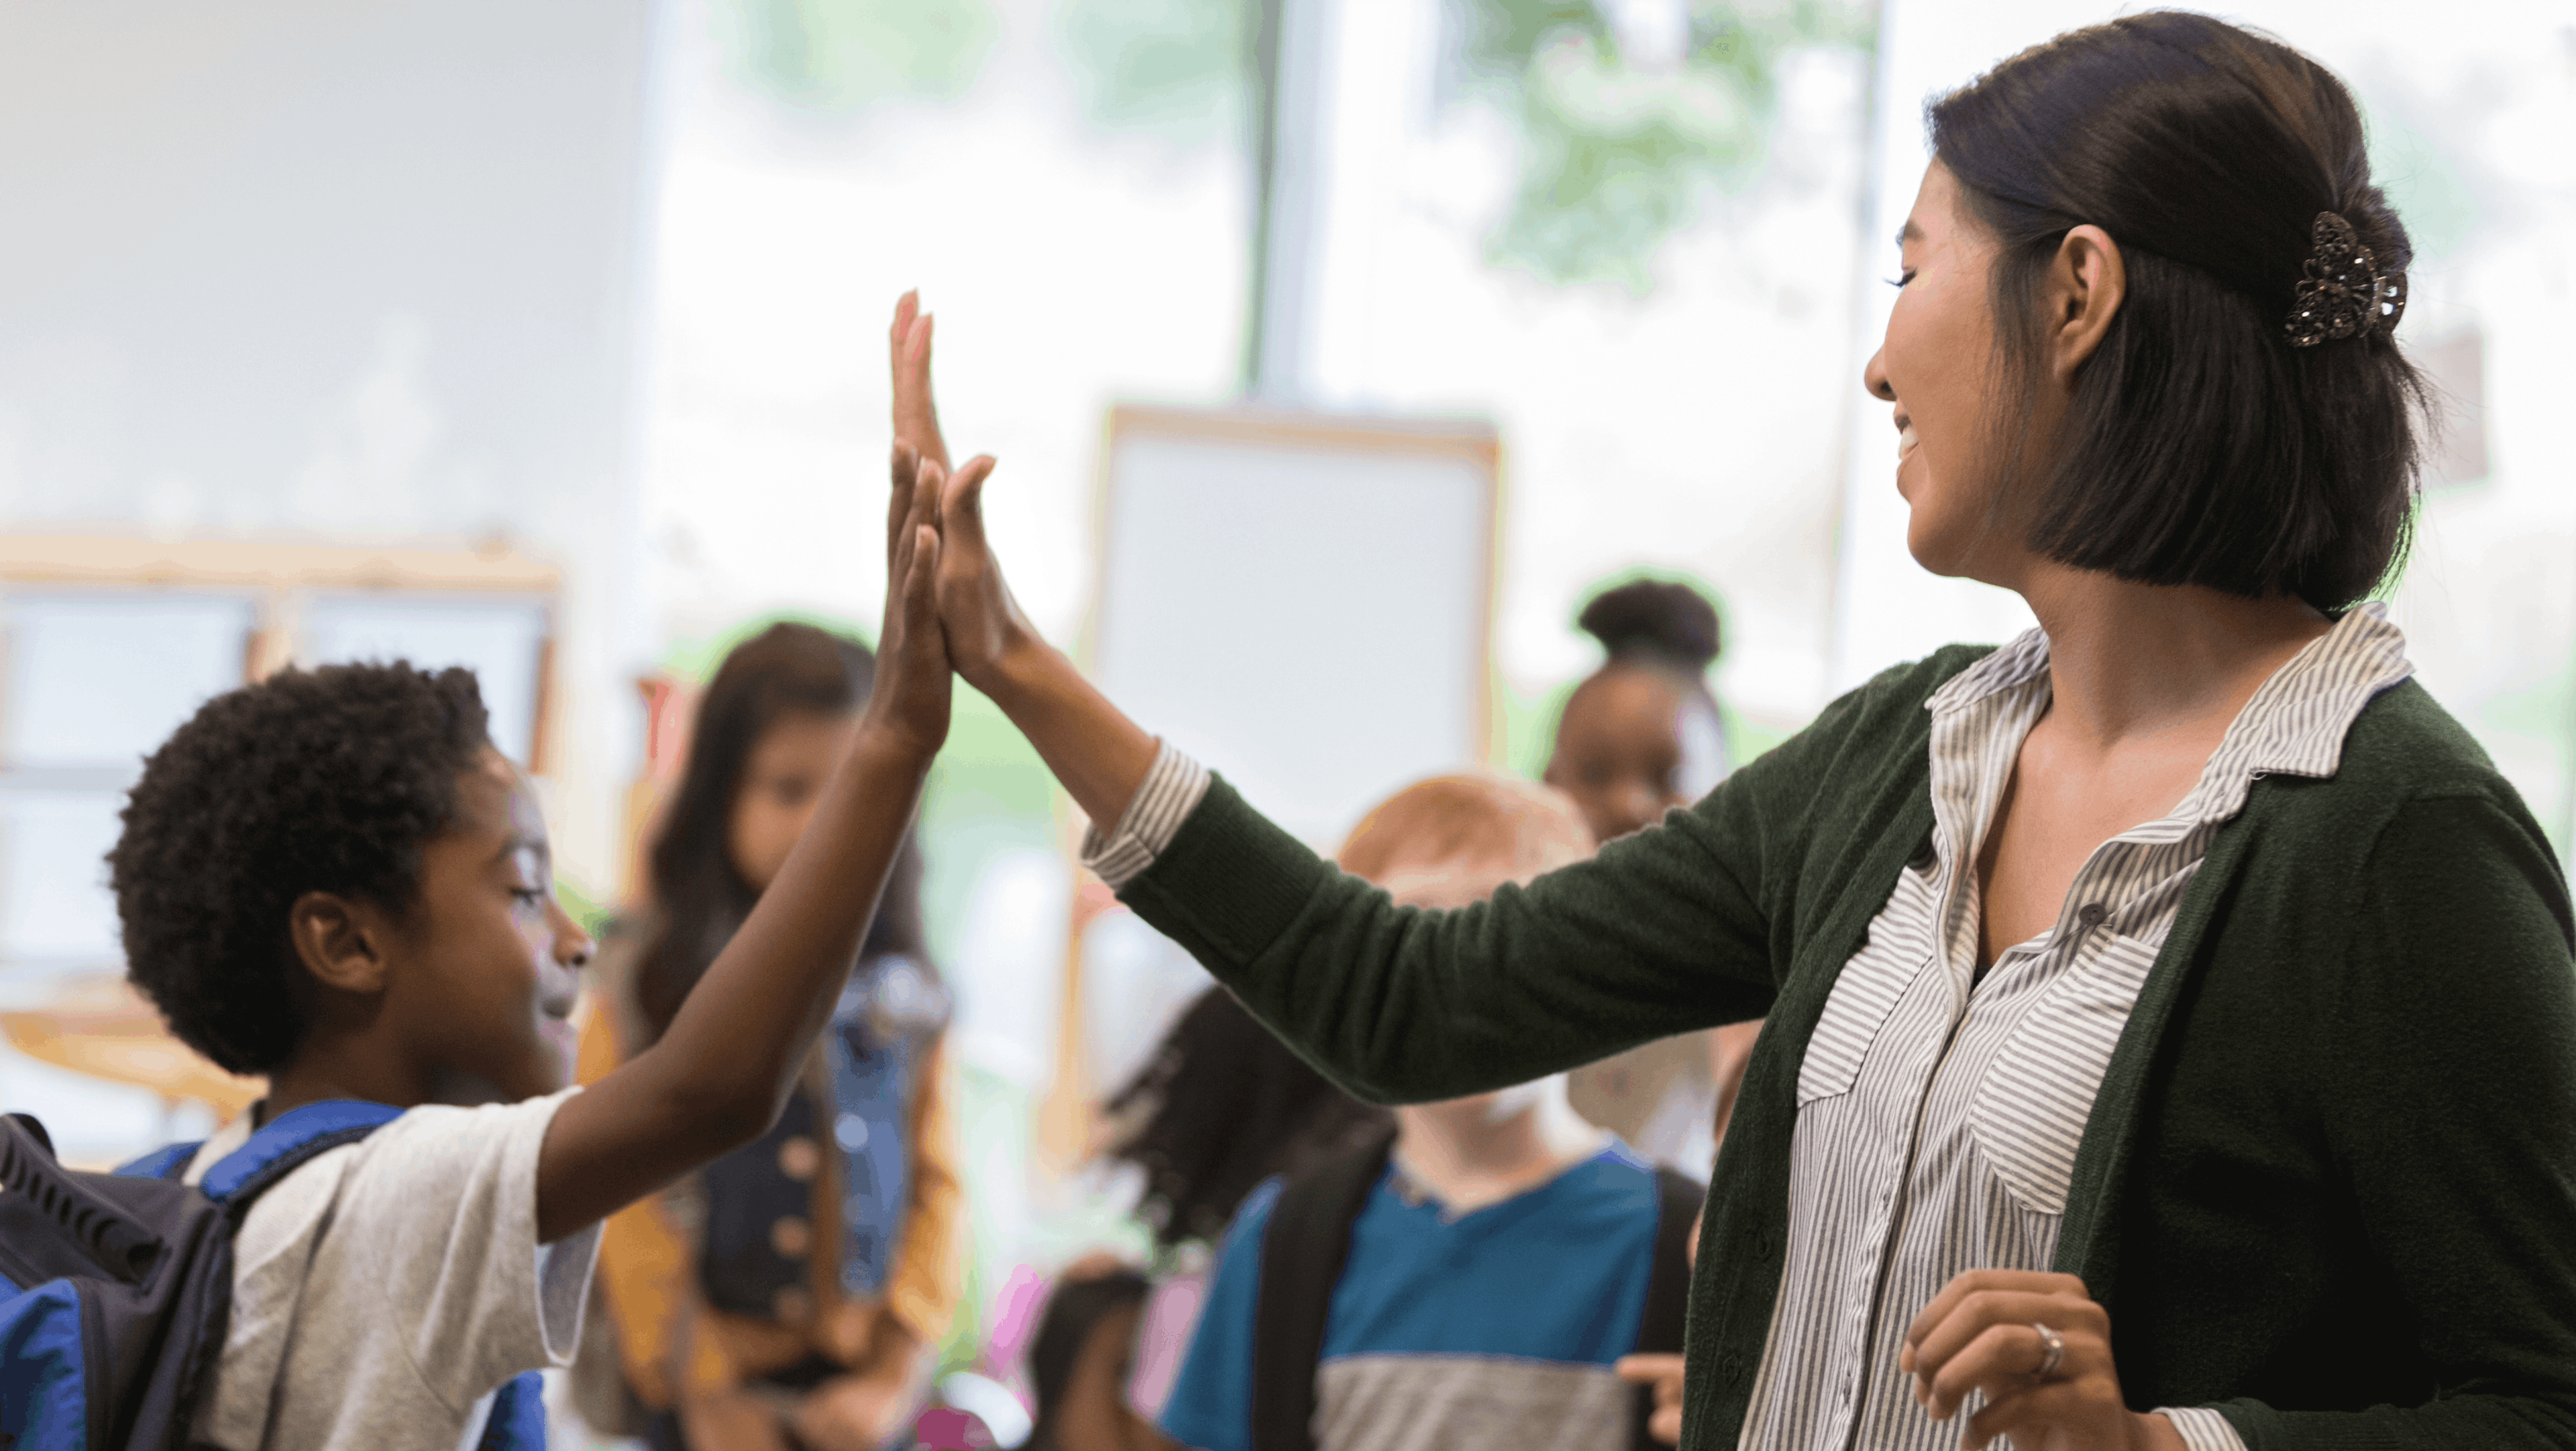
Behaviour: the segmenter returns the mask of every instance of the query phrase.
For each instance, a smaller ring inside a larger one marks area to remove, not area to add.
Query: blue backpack
[[[196,1187],[178,1182],[201,1144],[174,1144],[104,1175],[61,1168],[42,1125],[25,1114],[0,1117],[0,1261],[0,1451],[185,1451],[192,1419],[225,1341],[233,1285],[232,1240],[260,1195],[319,1154],[362,1139],[401,1113],[391,1106],[345,1099],[309,1104],[281,1114],[213,1166]],[[533,1371],[508,1382],[496,1396],[477,1451],[542,1451],[546,1439],[540,1380]]]

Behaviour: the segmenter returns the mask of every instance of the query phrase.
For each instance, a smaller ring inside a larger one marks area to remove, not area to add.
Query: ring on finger
[[[2063,1364],[2065,1345],[2062,1335],[2056,1330],[2044,1324],[2034,1322],[2032,1327],[2040,1338],[2043,1352],[2041,1361],[2032,1374],[2036,1379],[2045,1380],[2053,1377]]]

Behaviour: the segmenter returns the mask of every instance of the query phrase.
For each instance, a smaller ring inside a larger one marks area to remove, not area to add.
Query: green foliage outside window
[[[895,97],[942,99],[960,94],[974,78],[997,33],[999,23],[989,0],[732,0],[727,9],[727,49],[736,69],[753,87],[807,111],[843,115],[872,102]]]
[[[1186,144],[1241,136],[1242,105],[1250,90],[1254,30],[1258,23],[1258,0],[1062,0],[1058,14],[1059,34],[1093,119],[1106,125],[1151,131]]]
[[[1875,26],[1864,0],[1779,0],[1775,3],[1688,0],[1688,38],[1681,54],[1666,65],[1644,65],[1622,56],[1620,38],[1603,6],[1580,0],[1458,0],[1466,18],[1462,56],[1472,89],[1517,118],[1526,149],[1517,194],[1488,242],[1491,259],[1560,283],[1607,281],[1646,291],[1648,260],[1657,242],[1693,221],[1710,192],[1748,176],[1762,155],[1776,100],[1778,62],[1792,48],[1815,45],[1870,46]]]
[[[1868,48],[1875,32],[1872,0],[1672,0],[1687,7],[1688,38],[1674,57],[1625,56],[1611,6],[1586,0],[1443,0],[1459,98],[1495,106],[1514,121],[1525,151],[1515,192],[1487,241],[1490,260],[1562,284],[1605,282],[1644,292],[1653,249],[1696,219],[1710,195],[1752,174],[1761,159],[1776,101],[1778,63],[1794,47],[1821,45]],[[1260,0],[1060,0],[1060,35],[1094,120],[1196,143],[1243,136],[1239,108],[1248,93]],[[1367,25],[1365,0],[1342,8],[1343,24]]]

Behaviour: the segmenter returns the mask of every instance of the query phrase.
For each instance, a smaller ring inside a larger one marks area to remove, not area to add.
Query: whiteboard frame
[[[1088,677],[1098,678],[1098,648],[1114,559],[1112,523],[1117,506],[1114,464],[1120,444],[1134,437],[1148,436],[1308,451],[1427,456],[1468,462],[1480,478],[1478,528],[1484,542],[1477,559],[1476,632],[1470,676],[1475,684],[1467,715],[1475,759],[1490,764],[1497,752],[1493,703],[1497,684],[1494,656],[1504,459],[1499,432],[1490,422],[1467,419],[1418,419],[1328,414],[1254,406],[1196,408],[1124,403],[1109,408],[1096,465],[1090,528],[1094,569],[1080,622],[1074,659]]]
[[[1111,572],[1113,512],[1117,506],[1114,464],[1120,444],[1141,436],[1355,454],[1400,454],[1466,461],[1482,482],[1478,526],[1484,542],[1478,556],[1473,700],[1467,703],[1473,756],[1489,765],[1496,757],[1494,637],[1503,497],[1503,453],[1499,432],[1490,422],[1331,415],[1262,407],[1194,408],[1122,403],[1108,409],[1097,459],[1089,525],[1093,570],[1071,656],[1087,678],[1098,679],[1097,653]],[[1062,958],[1054,1064],[1035,1119],[1036,1168],[1050,1176],[1069,1173],[1098,1150],[1098,1096],[1112,1085],[1094,1085],[1084,1049],[1087,998],[1082,945],[1085,928],[1107,904],[1097,881],[1080,865],[1081,813],[1058,788],[1065,827],[1060,839],[1075,888]]]

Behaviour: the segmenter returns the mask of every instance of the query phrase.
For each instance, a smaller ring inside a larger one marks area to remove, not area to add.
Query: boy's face
[[[467,1075],[511,1101],[554,1091],[568,1083],[574,1038],[567,1023],[593,943],[554,898],[548,835],[532,790],[508,760],[489,748],[459,779],[459,815],[449,830],[423,844],[419,894],[394,936],[382,1010],[409,1027],[407,1039],[419,1062],[445,1075]]]

